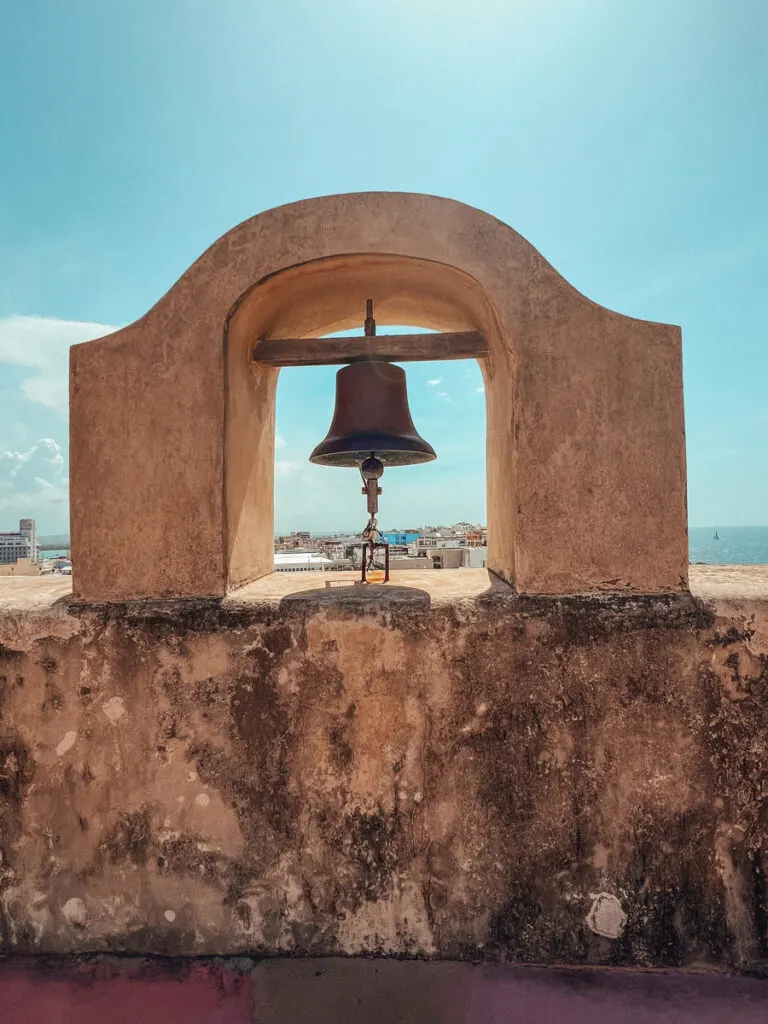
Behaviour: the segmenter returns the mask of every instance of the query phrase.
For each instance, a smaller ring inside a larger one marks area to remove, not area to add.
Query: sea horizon
[[[693,526],[689,527],[689,564],[737,564],[768,565],[768,525],[754,526]],[[56,551],[41,552],[41,557],[50,558],[66,556],[69,549],[67,545],[62,545]],[[333,534],[310,531],[312,537],[330,536]]]
[[[768,564],[768,526],[748,526],[734,527],[713,525],[702,527],[689,527],[689,564]]]

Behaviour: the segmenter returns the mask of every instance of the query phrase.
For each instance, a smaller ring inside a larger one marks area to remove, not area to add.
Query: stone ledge
[[[688,594],[642,595],[609,593],[579,597],[518,597],[512,588],[481,569],[419,570],[396,572],[388,585],[356,586],[357,574],[351,572],[329,573],[274,573],[234,591],[224,599],[174,599],[128,603],[114,607],[200,606],[243,609],[259,606],[285,607],[288,603],[326,605],[363,608],[378,605],[450,605],[491,600],[536,602],[572,602],[602,604],[651,600],[660,604],[685,598]],[[689,572],[691,596],[706,602],[768,602],[768,565],[691,565]],[[0,578],[0,612],[42,612],[59,609],[66,613],[71,605],[72,579],[64,577]]]

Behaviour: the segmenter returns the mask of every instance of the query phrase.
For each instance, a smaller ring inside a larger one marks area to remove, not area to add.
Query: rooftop
[[[271,604],[301,593],[327,591],[327,600],[343,600],[347,595],[362,602],[382,598],[390,602],[399,598],[410,600],[409,590],[434,604],[445,604],[460,600],[470,600],[493,592],[502,593],[508,590],[504,584],[491,577],[485,569],[460,569],[456,570],[411,570],[394,572],[388,585],[355,586],[360,574],[356,572],[307,572],[299,574],[274,573],[234,591],[224,599],[223,604]],[[690,588],[693,596],[701,599],[732,602],[747,601],[768,601],[768,565],[699,565],[690,567]],[[0,611],[44,610],[69,597],[72,591],[72,577],[0,577]]]

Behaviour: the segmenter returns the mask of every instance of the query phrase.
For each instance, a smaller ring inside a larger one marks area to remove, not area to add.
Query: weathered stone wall
[[[48,600],[5,601],[0,623],[0,946],[6,952],[126,951],[177,954],[351,954],[370,952],[446,958],[631,965],[750,965],[767,952],[768,601],[713,604],[683,596],[649,599],[520,599],[501,584],[470,600],[432,604],[421,591],[393,585],[374,601],[375,589],[310,592],[282,602],[190,602],[85,608]]]

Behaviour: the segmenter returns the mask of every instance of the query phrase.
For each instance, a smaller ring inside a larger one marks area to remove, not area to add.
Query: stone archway
[[[597,306],[576,291],[515,231],[488,215],[450,200],[411,194],[369,193],[310,200],[256,215],[219,239],[144,318],[115,334],[71,349],[72,545],[76,596],[90,602],[166,596],[217,596],[272,569],[275,370],[250,365],[250,347],[260,337],[312,336],[356,325],[364,297],[374,294],[380,323],[416,322],[443,330],[483,329],[490,352],[482,364],[486,382],[489,567],[525,593],[664,592],[687,586],[687,545],[680,329],[631,319]]]

